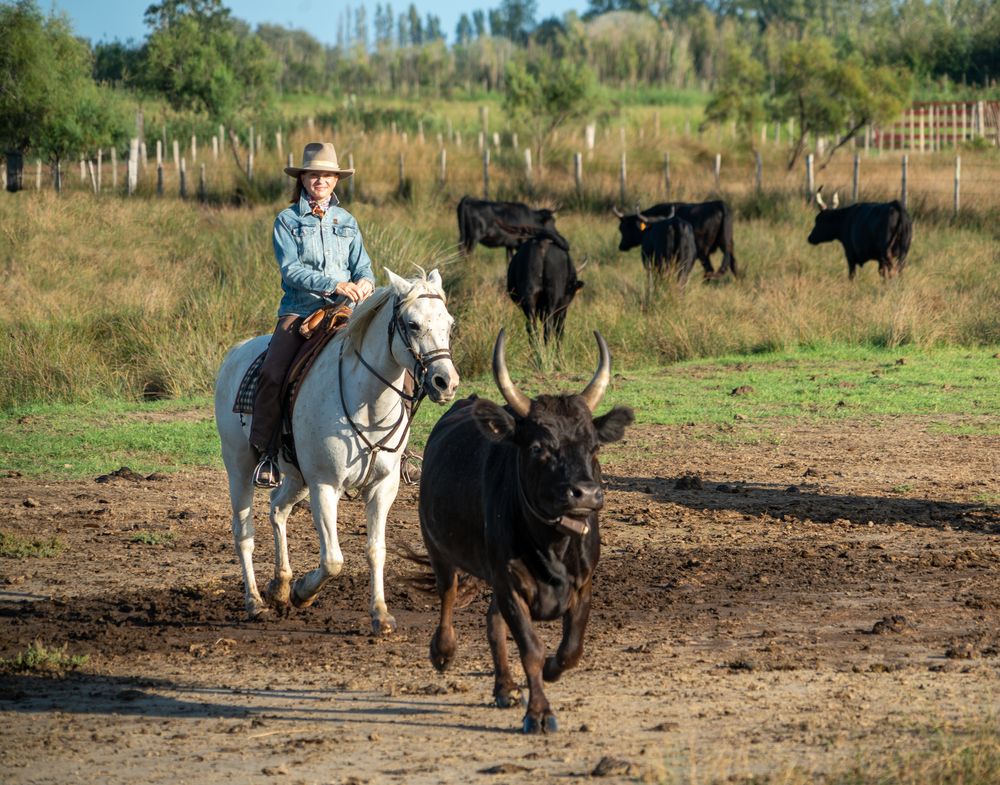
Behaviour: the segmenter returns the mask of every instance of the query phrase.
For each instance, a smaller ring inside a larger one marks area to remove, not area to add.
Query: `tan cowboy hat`
[[[284,173],[297,178],[302,172],[311,171],[329,172],[337,174],[343,179],[352,176],[355,172],[354,168],[344,169],[339,166],[336,150],[332,143],[321,143],[316,142],[305,145],[301,167],[289,166],[284,168]]]

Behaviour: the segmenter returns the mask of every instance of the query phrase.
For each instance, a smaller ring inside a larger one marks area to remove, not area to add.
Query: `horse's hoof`
[[[397,628],[397,624],[394,618],[390,614],[383,617],[374,617],[372,620],[372,633],[376,636],[390,635],[395,632]]]
[[[497,707],[504,709],[511,708],[520,705],[523,699],[521,691],[516,687],[510,687],[495,690],[495,702]]]
[[[273,579],[268,585],[265,591],[264,596],[271,605],[278,608],[289,605],[291,592],[290,585],[287,581]]]
[[[246,605],[247,619],[250,621],[256,621],[267,615],[270,611],[270,609],[265,603],[254,600],[252,601],[247,601]]]
[[[306,598],[300,597],[295,587],[293,587],[290,593],[290,600],[292,605],[296,608],[306,608],[312,605],[316,598],[316,595]]]

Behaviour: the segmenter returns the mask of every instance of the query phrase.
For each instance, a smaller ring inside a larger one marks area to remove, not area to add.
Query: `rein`
[[[370,365],[355,347],[354,353],[365,368],[388,388],[397,394],[403,403],[409,401],[413,405],[408,409],[405,403],[401,404],[399,417],[382,439],[372,442],[350,416],[345,397],[343,379],[343,358],[345,341],[341,342],[338,364],[338,375],[340,398],[345,417],[352,428],[371,454],[365,473],[353,496],[348,492],[344,492],[347,499],[356,498],[358,492],[368,484],[372,476],[378,453],[382,451],[394,453],[400,450],[407,440],[411,423],[425,395],[423,385],[429,364],[441,358],[451,359],[450,348],[436,349],[422,356],[418,351],[407,327],[400,317],[400,301],[397,295],[393,308],[393,314],[388,327],[388,345],[391,357],[392,343],[397,332],[414,360],[413,374],[416,392],[411,395],[395,386]],[[424,293],[414,299],[438,299],[444,301],[444,297],[435,293]],[[405,420],[405,424],[394,447],[387,446]]]

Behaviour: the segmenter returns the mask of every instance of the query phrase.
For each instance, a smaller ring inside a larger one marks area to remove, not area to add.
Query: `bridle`
[[[343,357],[346,341],[341,342],[338,363],[338,377],[341,403],[345,418],[371,454],[369,462],[363,478],[356,487],[360,489],[367,485],[372,475],[378,453],[382,451],[392,453],[399,451],[407,440],[412,419],[425,396],[424,383],[430,364],[443,358],[452,359],[450,348],[436,349],[425,354],[421,354],[411,333],[401,314],[402,302],[399,296],[395,294],[392,315],[388,327],[388,348],[391,355],[393,341],[397,334],[415,362],[411,373],[414,378],[415,392],[410,394],[395,386],[366,361],[358,349],[354,347],[354,353],[363,366],[388,388],[394,391],[401,398],[400,415],[385,436],[373,443],[350,416],[345,398],[343,379]],[[436,293],[422,293],[413,299],[437,299],[444,302],[446,298]],[[403,425],[394,446],[387,446]],[[347,499],[356,498],[345,492]],[[404,402],[408,402],[412,405],[408,408]]]

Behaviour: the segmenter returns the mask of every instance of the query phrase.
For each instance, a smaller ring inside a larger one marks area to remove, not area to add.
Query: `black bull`
[[[542,322],[544,343],[548,343],[553,334],[557,340],[561,339],[567,310],[576,293],[585,284],[577,278],[577,272],[569,253],[569,246],[565,239],[553,230],[544,229],[534,233],[532,237],[518,247],[508,265],[507,274],[507,291],[513,302],[520,306],[525,315],[529,337],[534,338],[537,320]]]
[[[642,232],[641,248],[644,265],[651,276],[653,269],[658,273],[664,273],[668,267],[675,267],[678,281],[682,286],[686,283],[697,255],[697,250],[693,228],[689,222],[672,214],[665,218],[656,218],[640,215],[641,222],[646,224]]]
[[[596,453],[600,444],[618,441],[634,418],[631,408],[617,407],[601,417],[592,417],[610,379],[610,354],[602,337],[595,332],[601,356],[596,374],[580,395],[541,395],[533,401],[512,384],[504,359],[504,333],[501,329],[494,349],[493,373],[507,407],[475,397],[458,402],[435,425],[425,449],[419,501],[420,526],[441,601],[439,624],[430,643],[432,665],[442,672],[452,663],[457,648],[452,619],[461,571],[490,583],[494,593],[487,615],[487,633],[495,668],[494,696],[498,707],[517,706],[520,696],[507,659],[508,628],[517,645],[528,684],[529,698],[523,724],[524,732],[552,732],[558,727],[541,682],[554,680],[580,660],[591,603],[592,578],[600,553],[598,514],[605,503]],[[531,622],[562,618],[562,640],[556,652],[547,656]]]
[[[465,254],[470,254],[478,243],[490,248],[503,247],[507,249],[507,259],[510,260],[513,249],[525,240],[524,231],[534,229],[555,229],[554,212],[548,209],[533,209],[520,202],[495,202],[464,196],[457,205],[457,213],[460,247]]]
[[[808,242],[815,245],[836,240],[841,242],[847,259],[850,280],[856,276],[856,268],[871,260],[878,260],[880,276],[885,279],[901,272],[905,265],[912,237],[912,222],[906,210],[898,200],[886,203],[859,203],[840,209],[823,209],[817,214],[814,227],[808,238]]]
[[[661,203],[641,211],[642,216],[669,216],[673,210],[675,215],[691,224],[693,230],[697,257],[702,264],[706,278],[722,277],[728,270],[735,276],[739,274],[733,248],[733,218],[731,210],[724,201],[717,200],[699,203]],[[626,251],[641,245],[643,232],[642,222],[637,213],[626,215],[615,208],[614,213],[619,220],[620,241],[619,250]],[[710,257],[717,249],[723,252],[722,262],[717,272],[713,268]]]

